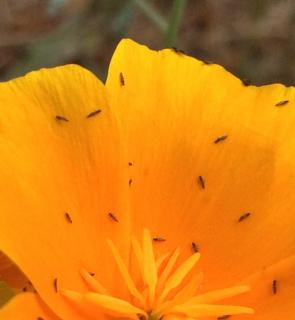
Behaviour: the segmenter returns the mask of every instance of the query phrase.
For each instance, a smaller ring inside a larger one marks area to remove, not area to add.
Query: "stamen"
[[[144,278],[143,261],[143,255],[142,250],[136,238],[134,237],[132,237],[131,242],[133,251],[135,255],[140,271],[143,278]]]
[[[105,312],[115,316],[127,316],[132,319],[137,319],[138,314],[146,315],[145,311],[132,305],[132,304],[124,300],[119,299],[111,296],[90,292],[91,293],[82,294],[69,290],[64,290],[60,293],[66,298],[73,304],[82,309],[87,307],[89,311],[89,307],[93,313],[104,311]]]
[[[129,272],[116,248],[110,239],[107,239],[107,242],[112,252],[113,256],[114,257],[120,272],[130,293],[135,297],[142,303],[144,304],[144,300],[143,297],[137,289],[131,277]]]
[[[130,303],[124,300],[116,298],[111,296],[94,293],[86,293],[85,296],[85,301],[87,301],[96,305],[100,307],[106,311],[110,311],[110,314],[119,315],[123,315],[137,319],[137,314],[147,315],[145,314],[147,313],[143,310],[134,306]]]
[[[185,316],[194,318],[201,317],[206,317],[221,316],[227,314],[227,315],[246,314],[253,314],[254,310],[251,308],[239,306],[221,305],[201,304],[193,305],[189,304],[185,304],[176,306],[169,311],[172,313],[181,314]]]
[[[167,296],[167,295],[171,290],[175,288],[182,282],[185,277],[191,270],[193,268],[200,258],[200,253],[195,253],[187,259],[168,279],[164,287],[164,289],[160,297],[162,299]]]
[[[150,303],[152,303],[154,299],[155,294],[155,290],[158,278],[157,271],[153,249],[151,238],[151,236],[148,230],[144,228],[143,235],[143,261],[144,275],[147,286],[148,284],[149,291],[149,295]]]
[[[170,253],[166,253],[160,256],[160,257],[156,259],[156,267],[158,271],[158,275],[159,274],[159,270],[165,260],[168,258],[169,254]]]
[[[108,292],[103,285],[86,270],[82,268],[80,270],[80,274],[90,289],[95,292],[103,294],[109,294]]]
[[[141,278],[134,280],[117,248],[111,240],[107,238],[107,243],[110,248],[116,264],[124,282],[131,296],[127,301],[111,295],[105,287],[90,272],[83,268],[80,269],[80,274],[90,291],[83,293],[57,288],[57,279],[54,279],[54,288],[72,304],[82,312],[92,315],[106,314],[118,319],[147,320],[159,320],[163,319],[172,320],[194,320],[205,317],[213,317],[217,319],[226,319],[232,315],[239,314],[253,314],[253,309],[241,306],[221,305],[212,304],[244,293],[250,290],[249,286],[243,285],[197,294],[203,279],[203,272],[197,271],[194,275],[192,272],[200,257],[200,252],[195,252],[177,267],[176,265],[180,255],[179,247],[172,253],[161,254],[156,260],[153,245],[153,239],[148,229],[143,230],[142,246],[135,237],[131,237],[132,251],[139,268]],[[277,282],[273,280],[272,289],[275,295]]]
[[[183,303],[189,299],[194,295],[196,291],[199,287],[203,279],[203,273],[199,272],[189,281],[187,285],[182,288],[175,296],[172,300],[164,302],[165,303],[161,304],[159,308],[156,308],[155,313],[159,314],[163,314],[168,313],[171,308],[179,304]]]
[[[193,278],[189,281],[187,285],[185,286],[176,294],[174,299],[178,301],[178,303],[183,303],[187,300],[194,295],[199,288],[203,280],[204,276],[202,272],[198,272],[197,274],[193,276]]]
[[[172,255],[169,260],[165,268],[159,278],[158,283],[158,291],[162,291],[163,287],[165,282],[169,276],[180,254],[180,252],[179,248],[177,248]]]
[[[79,293],[75,291],[69,290],[61,290],[61,295],[68,299],[71,302],[75,304],[80,304],[82,301],[82,294]]]
[[[200,304],[207,303],[205,304],[212,303],[218,301],[238,295],[250,291],[250,287],[246,285],[242,285],[244,286],[239,286],[222,289],[217,290],[208,292],[200,295],[198,295],[187,301],[187,303],[196,304]]]

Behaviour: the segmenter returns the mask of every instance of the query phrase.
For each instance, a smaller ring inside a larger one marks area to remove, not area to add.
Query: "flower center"
[[[119,271],[129,292],[131,297],[129,301],[123,300],[110,294],[104,286],[92,275],[83,268],[80,273],[83,278],[92,291],[82,294],[74,291],[66,290],[61,291],[62,295],[78,308],[102,312],[115,318],[122,319],[156,320],[197,319],[205,317],[222,317],[230,315],[243,314],[253,314],[253,309],[241,306],[225,305],[214,304],[221,300],[235,296],[249,291],[250,287],[246,285],[237,286],[216,290],[200,294],[196,294],[202,280],[202,273],[199,271],[195,271],[195,267],[200,257],[200,253],[196,252],[180,264],[177,264],[180,253],[179,247],[172,253],[163,255],[156,259],[153,248],[152,239],[149,231],[145,228],[141,245],[136,238],[132,238],[132,252],[136,258],[140,274],[140,283],[136,283],[133,278],[116,247],[111,240],[107,240],[109,246]]]

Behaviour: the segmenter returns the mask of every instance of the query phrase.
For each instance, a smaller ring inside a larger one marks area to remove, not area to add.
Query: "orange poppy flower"
[[[17,295],[0,310],[0,319],[13,320],[154,319],[237,319],[270,320],[295,318],[295,228],[294,201],[295,151],[294,142],[295,90],[278,84],[260,87],[246,85],[219,66],[207,64],[170,49],[154,52],[129,40],[122,40],[114,54],[105,86],[86,69],[73,65],[41,70],[0,85],[0,142],[1,175],[0,184],[0,249],[20,267],[36,290]]]

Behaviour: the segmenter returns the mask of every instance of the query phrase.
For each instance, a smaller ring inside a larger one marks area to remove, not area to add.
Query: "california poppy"
[[[154,52],[129,40],[123,40],[114,53],[105,86],[86,69],[71,65],[29,73],[25,77],[0,84],[0,132],[1,142],[0,197],[0,248],[24,272],[35,290],[17,295],[0,310],[0,319],[65,319],[229,319],[273,320],[294,318],[295,276],[295,216],[292,211],[294,206],[294,106],[295,90],[279,84],[257,87],[244,83],[217,65],[204,63],[173,49]]]

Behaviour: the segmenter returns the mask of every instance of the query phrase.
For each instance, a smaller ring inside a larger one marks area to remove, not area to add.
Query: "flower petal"
[[[208,65],[170,49],[154,52],[127,39],[119,44],[112,60],[106,85],[111,95],[112,105],[122,121],[123,132],[128,142],[129,153],[132,205],[136,230],[147,226],[155,236],[164,237],[166,241],[156,245],[161,252],[179,245],[191,254],[193,241],[201,253],[201,264],[205,274],[203,291],[229,286],[263,266],[271,264],[295,253],[295,216],[293,212],[295,201],[293,196],[295,168],[294,164],[295,90],[278,84],[261,87],[247,86],[218,65]]]
[[[92,74],[81,67],[71,65],[62,67],[33,72],[24,77],[0,85],[0,104],[1,108],[0,127],[0,157],[1,161],[0,176],[0,248],[18,265],[31,281],[42,298],[63,319],[82,319],[80,315],[72,311],[59,293],[60,289],[72,289],[82,292],[86,290],[86,284],[80,275],[81,268],[94,272],[103,285],[111,290],[118,285],[118,279],[114,279],[113,272],[116,268],[107,245],[106,238],[112,239],[117,245],[124,258],[128,255],[129,231],[128,211],[125,204],[124,190],[128,182],[124,178],[125,169],[122,163],[122,153],[116,121],[109,108],[103,84]],[[110,213],[116,216],[117,222],[110,218]]]
[[[32,293],[25,293],[23,294],[19,294],[10,301],[2,308],[0,310],[0,319],[11,320],[26,320],[31,319],[42,320],[40,319],[47,320],[59,320],[60,318],[53,314],[53,312],[47,308],[37,295]]]
[[[13,262],[5,255],[1,252],[0,253],[0,281],[2,281],[6,282],[9,286],[17,291],[21,289],[24,289],[28,283],[28,279],[25,276]]]
[[[245,283],[249,283],[253,289],[241,297],[238,297],[230,302],[245,304],[254,308],[255,313],[250,319],[257,320],[265,320],[288,319],[294,318],[295,311],[295,307],[294,303],[295,299],[295,256],[287,258],[257,272],[250,277],[244,280]],[[236,320],[245,319],[237,315]]]

